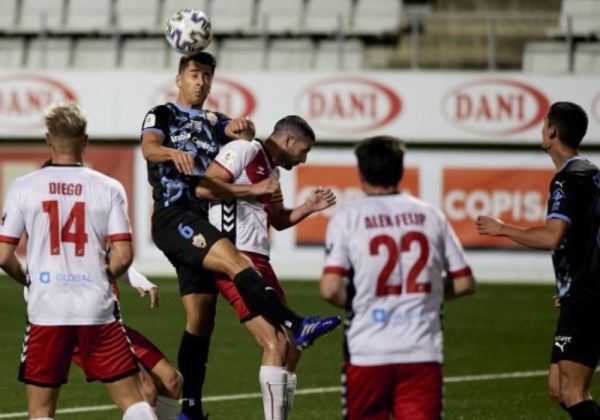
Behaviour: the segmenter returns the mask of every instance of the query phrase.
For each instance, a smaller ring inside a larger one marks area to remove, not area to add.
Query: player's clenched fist
[[[478,233],[482,235],[495,236],[499,236],[503,235],[504,223],[500,220],[495,218],[479,215],[476,221],[476,226]]]
[[[225,132],[230,138],[245,139],[251,140],[255,138],[256,131],[255,130],[255,126],[253,122],[249,117],[245,116],[245,117],[236,118],[229,121],[229,122],[225,128]]]

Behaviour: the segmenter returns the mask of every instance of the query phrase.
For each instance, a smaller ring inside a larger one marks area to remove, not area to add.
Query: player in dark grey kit
[[[589,395],[589,386],[600,355],[600,171],[594,164],[579,154],[579,146],[587,130],[588,120],[585,111],[577,105],[569,102],[557,102],[550,107],[542,131],[542,147],[552,159],[557,171],[551,182],[547,216],[545,225],[526,229],[505,224],[501,220],[479,215],[476,224],[480,235],[505,236],[518,243],[533,248],[553,250],[552,257],[556,278],[557,296],[560,313],[553,345],[549,375],[549,389],[551,397],[559,402],[574,420],[600,419],[600,407]]]
[[[336,327],[340,321],[339,317],[321,318],[316,317],[302,318],[285,306],[272,288],[268,287],[260,275],[225,236],[207,221],[207,202],[196,197],[195,188],[210,163],[219,152],[219,145],[235,138],[254,139],[254,124],[247,118],[230,119],[222,114],[201,109],[211,89],[216,62],[212,54],[201,52],[181,59],[176,82],[179,92],[178,101],[153,108],[146,115],[142,129],[142,152],[148,163],[148,179],[153,188],[154,208],[152,219],[152,235],[156,244],[175,267],[179,278],[181,299],[186,313],[186,325],[178,355],[179,369],[184,377],[182,419],[203,419],[201,392],[205,374],[210,337],[214,324],[216,293],[212,272],[222,273],[231,278],[244,302],[253,311],[262,315],[276,325],[281,325],[293,331],[296,346],[302,348],[309,346],[315,339]],[[222,194],[222,198],[273,193],[278,184],[273,178],[250,185],[234,185],[214,180],[211,187],[214,194]]]

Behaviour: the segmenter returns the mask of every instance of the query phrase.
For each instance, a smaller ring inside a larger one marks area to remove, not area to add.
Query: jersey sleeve
[[[466,259],[466,256],[464,250],[453,229],[445,217],[442,216],[442,227],[444,246],[444,257],[446,264],[446,269],[449,276],[452,279],[471,274],[471,269]]]
[[[256,154],[257,150],[253,143],[246,140],[235,140],[227,144],[221,149],[214,162],[226,170],[230,175],[233,181],[234,180],[238,179]]]
[[[163,105],[152,108],[146,115],[142,127],[141,134],[151,131],[157,132],[163,136],[163,138],[168,135],[169,117],[169,111],[167,107]]]
[[[120,183],[117,183],[112,192],[112,204],[108,222],[108,239],[111,241],[132,241],[132,231],[127,212],[127,199],[124,189]]]
[[[564,174],[558,173],[553,179],[550,188],[546,219],[558,219],[562,220],[570,225],[573,219],[577,204],[575,186]]]
[[[25,218],[20,206],[20,192],[22,189],[17,187],[17,182],[14,182],[9,189],[6,195],[0,221],[0,242],[7,243],[13,245],[18,245],[21,236],[25,229]]]
[[[325,250],[325,261],[323,274],[332,273],[344,276],[348,274],[351,270],[351,265],[347,237],[347,232],[343,224],[343,214],[339,213],[329,220],[326,233]]]

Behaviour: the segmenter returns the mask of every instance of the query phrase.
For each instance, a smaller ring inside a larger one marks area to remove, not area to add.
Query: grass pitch
[[[469,380],[466,376],[518,372],[544,371],[547,367],[557,313],[552,304],[553,287],[549,286],[515,285],[486,285],[480,285],[476,295],[446,303],[444,313],[446,342],[445,361],[445,419],[458,420],[564,419],[568,417],[546,397],[546,377],[538,373],[530,377],[503,379]],[[216,330],[212,343],[205,392],[206,397],[231,396],[230,400],[210,399],[204,404],[212,420],[228,419],[262,420],[262,404],[260,398],[240,395],[260,392],[257,380],[261,352],[244,327],[240,325],[226,302],[220,299]],[[292,417],[297,420],[340,419],[340,393],[332,388],[338,386],[341,363],[342,331],[338,330],[305,352],[298,371],[299,390],[327,388],[317,392],[297,396]],[[25,418],[14,414],[26,410],[24,386],[16,380],[21,342],[24,330],[25,310],[21,288],[7,278],[0,278],[0,317],[3,321],[2,343],[0,353],[0,418]],[[160,287],[161,307],[150,311],[147,300],[142,300],[133,289],[122,286],[122,307],[126,323],[141,331],[158,345],[172,362],[176,361],[177,348],[184,322],[175,279],[154,279]],[[121,419],[117,409],[99,410],[95,407],[111,403],[101,384],[87,384],[78,367],[73,366],[69,383],[62,388],[58,408],[93,407],[87,412],[57,414],[56,419]],[[340,313],[319,299],[317,282],[284,282],[291,306],[302,313],[332,314]],[[594,385],[592,389],[597,395],[599,387]]]

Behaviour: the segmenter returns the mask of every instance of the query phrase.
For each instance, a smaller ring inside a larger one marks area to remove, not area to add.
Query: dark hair
[[[360,174],[363,180],[371,185],[385,187],[396,186],[402,178],[403,174],[403,161],[405,149],[404,144],[400,139],[392,136],[376,136],[370,138],[364,139],[355,146],[354,152],[357,158]]]
[[[307,138],[311,140],[311,142],[315,142],[315,134],[313,130],[307,122],[302,117],[295,115],[288,115],[277,122],[273,130],[273,134],[280,133],[291,130],[292,134],[300,135]]]
[[[577,149],[586,133],[588,125],[588,118],[586,112],[577,104],[569,102],[554,102],[548,111],[547,118],[548,125],[556,127],[558,138],[565,144],[573,149]]]
[[[180,75],[187,67],[190,62],[195,62],[201,64],[209,65],[211,68],[211,73],[213,76],[217,64],[216,59],[213,55],[205,51],[201,51],[187,55],[183,55],[180,60],[178,71]]]

